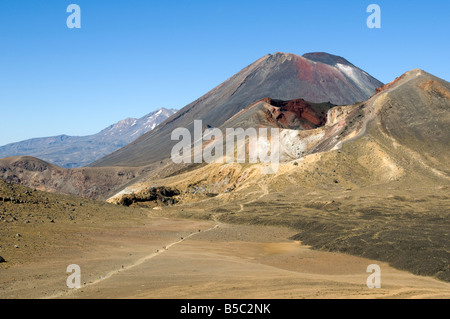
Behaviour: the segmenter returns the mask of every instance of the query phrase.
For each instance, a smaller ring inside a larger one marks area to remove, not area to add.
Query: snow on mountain
[[[37,138],[10,144],[0,147],[0,158],[23,155],[36,157],[56,165],[66,168],[71,168],[84,166],[132,142],[143,134],[148,132],[160,124],[178,110],[161,108],[138,119],[132,118],[127,118],[116,123],[106,128],[97,134],[86,136],[71,136],[63,135],[51,137]]]

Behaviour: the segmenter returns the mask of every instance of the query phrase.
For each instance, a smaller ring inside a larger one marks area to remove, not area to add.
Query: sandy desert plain
[[[201,204],[154,209],[138,207],[131,208],[75,197],[28,190],[22,186],[2,183],[10,192],[16,194],[27,194],[28,200],[23,204],[2,203],[0,213],[4,207],[7,213],[2,213],[0,251],[7,262],[0,264],[0,298],[65,298],[153,298],[157,299],[198,298],[283,298],[450,298],[450,284],[428,276],[420,276],[392,267],[386,262],[337,252],[316,250],[301,241],[293,239],[299,230],[289,225],[269,226],[260,220],[256,222],[251,213],[241,214],[247,207],[258,210],[263,193],[256,193],[243,204],[243,211],[236,206],[235,212],[225,213],[228,207],[217,203],[217,198],[207,199]],[[70,263],[80,265],[82,288],[70,290],[65,283],[69,275],[65,270]],[[369,289],[365,283],[370,274],[365,271],[369,264],[378,264],[381,268],[381,288]]]

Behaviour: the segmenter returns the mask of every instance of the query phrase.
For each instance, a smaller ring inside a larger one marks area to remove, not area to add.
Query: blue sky
[[[412,68],[421,68],[448,81],[450,80],[450,25],[447,18],[450,13],[450,1],[432,0],[424,1],[304,0],[287,1],[219,0],[200,1],[174,0],[70,0],[1,0],[0,8],[0,145],[31,138],[63,134],[74,135],[86,135],[95,133],[107,126],[127,117],[140,117],[160,107],[180,108],[196,99],[263,55],[279,51],[302,55],[308,52],[323,51],[342,56],[383,82],[389,82]],[[367,6],[376,2],[381,8],[382,29],[370,29],[366,26]],[[71,2],[81,7],[81,29],[70,29],[66,27],[67,7]]]

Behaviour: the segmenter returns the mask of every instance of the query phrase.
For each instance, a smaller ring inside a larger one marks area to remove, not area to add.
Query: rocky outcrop
[[[162,206],[170,206],[175,204],[179,201],[176,198],[177,195],[180,195],[180,191],[174,188],[166,187],[150,187],[150,188],[143,190],[139,192],[129,194],[125,194],[118,198],[114,203],[125,206],[130,206],[137,203],[142,203],[146,205],[155,206],[157,205]]]
[[[327,114],[326,116],[326,111],[334,105],[331,104],[320,107],[316,104],[310,103],[302,99],[297,99],[286,101],[276,100],[269,98],[265,98],[262,100],[272,106],[269,111],[268,121],[275,121],[280,124],[281,127],[288,128],[312,129],[323,126],[326,122]]]

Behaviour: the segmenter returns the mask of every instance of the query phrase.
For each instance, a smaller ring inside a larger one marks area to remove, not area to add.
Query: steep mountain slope
[[[366,72],[355,66],[344,58],[326,53],[322,52],[316,52],[314,53],[308,53],[303,55],[304,58],[314,61],[327,64],[336,68],[340,70],[344,76],[349,80],[347,81],[353,82],[355,87],[359,88],[363,93],[362,95],[369,95],[369,96],[373,94],[373,87],[379,87],[380,82],[375,79],[368,74]],[[359,92],[355,92],[355,97],[357,93],[358,94],[362,94]]]
[[[67,168],[81,167],[87,165],[100,158],[130,143],[143,134],[153,129],[162,122],[176,112],[176,110],[162,108],[139,119],[128,118],[117,123],[107,128],[96,134],[87,136],[72,136],[62,135],[58,136],[32,139],[10,144],[0,147],[0,158],[23,155],[36,157],[62,167]]]
[[[366,100],[382,83],[349,64],[342,64],[345,68],[341,67],[338,62],[344,59],[335,56],[324,54],[330,60],[336,60],[336,66],[308,59],[297,55],[278,52],[272,55],[266,55],[250,65],[197,100],[186,106],[153,131],[144,135],[134,142],[119,150],[95,162],[91,166],[143,166],[169,158],[171,149],[175,143],[171,139],[171,133],[175,128],[184,127],[193,131],[193,120],[202,120],[205,127],[219,127],[227,120],[243,109],[261,99],[269,97],[275,100],[283,100],[302,99],[316,103],[329,102],[335,104],[347,104]]]

